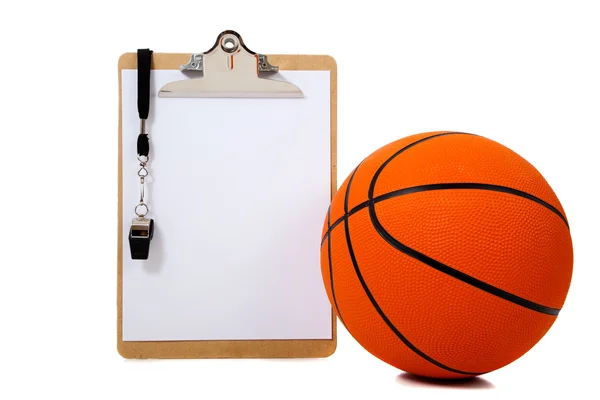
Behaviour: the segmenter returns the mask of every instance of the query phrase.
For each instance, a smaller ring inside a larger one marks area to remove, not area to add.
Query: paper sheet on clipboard
[[[155,94],[167,82],[181,79],[181,72],[173,70],[155,70],[152,74],[152,104],[148,123],[151,148],[146,198],[156,224],[149,260],[131,260],[127,251],[123,251],[123,341],[310,339],[328,339],[332,338],[331,309],[323,286],[319,264],[320,232],[331,194],[330,167],[330,71],[282,71],[281,76],[302,88],[304,99],[157,98]],[[135,205],[139,199],[135,142],[140,129],[136,108],[137,80],[136,70],[122,70],[122,110],[123,248],[127,249],[128,228],[132,213],[127,212],[127,205]]]

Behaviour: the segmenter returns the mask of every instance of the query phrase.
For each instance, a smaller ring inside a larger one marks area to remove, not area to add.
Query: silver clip
[[[196,53],[191,55],[189,62],[180,66],[180,71],[203,71],[203,59],[204,55],[201,53]],[[279,67],[270,64],[266,55],[258,54],[258,73],[275,73],[279,71]]]
[[[183,71],[203,71],[203,54],[199,53],[195,54],[192,54],[189,62],[186,64],[180,66],[180,70]]]
[[[268,79],[258,76],[262,73],[274,73],[279,71],[279,67],[269,63],[267,56],[253,52],[247,48],[239,34],[233,31],[224,31],[218,37],[212,48],[206,52],[192,54],[188,63],[180,66],[180,71],[199,71],[203,73],[202,77],[187,79],[168,83],[159,90],[158,97],[209,97],[250,98],[303,98],[303,92],[294,84],[281,80]]]
[[[279,67],[278,66],[274,66],[269,63],[266,55],[264,55],[258,54],[258,71],[261,72],[267,72],[269,73],[273,72],[275,73],[279,71]]]

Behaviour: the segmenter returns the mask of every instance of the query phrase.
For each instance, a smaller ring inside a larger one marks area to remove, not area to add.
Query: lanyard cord
[[[149,149],[148,136],[145,131],[145,122],[148,118],[150,105],[150,79],[152,51],[148,49],[140,49],[137,54],[138,68],[138,97],[137,101],[138,105],[138,112],[141,123],[140,130],[140,135],[138,138],[138,147],[137,145],[138,156],[148,157]]]
[[[145,202],[145,179],[148,174],[146,167],[149,160],[149,140],[145,124],[149,114],[150,102],[150,79],[152,51],[148,49],[139,49],[137,53],[138,69],[138,97],[137,102],[140,121],[140,133],[137,140],[137,157],[141,167],[138,171],[138,175],[140,179],[140,200],[138,204],[135,208],[135,213],[139,218],[143,218],[148,212],[148,208]]]
[[[150,81],[151,63],[152,51],[148,49],[140,49],[137,54],[138,66],[138,111],[140,119],[144,120],[148,119],[150,103]]]
[[[145,180],[148,175],[148,171],[146,168],[149,158],[149,142],[145,127],[145,123],[149,115],[150,101],[150,78],[152,51],[148,49],[142,49],[137,51],[138,69],[138,110],[140,121],[140,132],[137,141],[137,158],[140,167],[137,173],[140,180],[140,198],[138,203],[135,208],[135,213],[138,217],[133,219],[130,230],[129,239],[131,255],[132,259],[148,259],[150,242],[153,236],[154,225],[154,221],[145,217],[148,212],[148,208],[145,202]]]

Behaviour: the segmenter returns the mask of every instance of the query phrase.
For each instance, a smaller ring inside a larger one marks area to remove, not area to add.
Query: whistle
[[[153,219],[149,219],[143,217],[133,218],[129,235],[129,241],[131,254],[131,258],[134,259],[144,260],[148,259],[150,243],[153,237],[154,223]]]

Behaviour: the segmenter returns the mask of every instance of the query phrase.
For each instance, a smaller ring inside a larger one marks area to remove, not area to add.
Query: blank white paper
[[[123,285],[123,341],[310,339],[328,339],[332,338],[331,311],[320,272],[320,236],[330,197],[330,71],[281,71],[280,76],[301,88],[305,96],[301,99],[229,99],[157,98],[158,91],[165,83],[187,78],[177,70],[152,70],[150,117],[147,123],[150,140],[149,178],[145,189],[151,217],[156,222],[148,260],[132,260],[129,252],[128,233],[135,206],[140,199],[136,142],[139,131],[139,118],[137,110],[137,70],[122,70]]]

